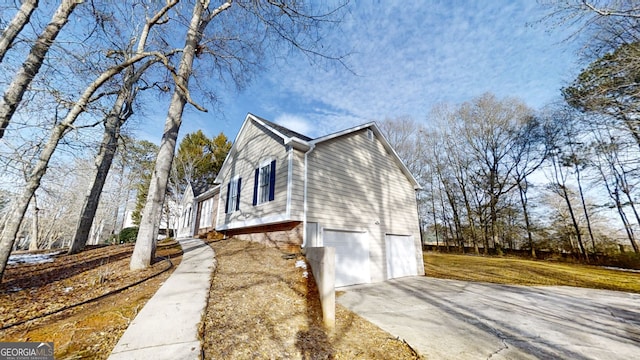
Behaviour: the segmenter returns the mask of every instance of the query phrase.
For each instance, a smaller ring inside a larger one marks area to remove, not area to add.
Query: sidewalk
[[[178,240],[184,252],[182,260],[177,268],[156,293],[146,304],[131,323],[111,353],[109,360],[184,359],[199,359],[201,352],[201,345],[198,339],[198,326],[205,308],[209,292],[211,280],[211,275],[216,265],[213,249],[198,239]]]

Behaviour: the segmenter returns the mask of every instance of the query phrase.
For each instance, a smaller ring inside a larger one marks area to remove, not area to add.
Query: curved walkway
[[[199,239],[184,239],[179,241],[184,253],[181,263],[156,293],[146,304],[131,323],[111,353],[109,360],[186,359],[196,359],[200,357],[201,351],[201,345],[198,335],[198,327],[207,302],[211,281],[211,275],[216,265],[214,250]]]
[[[346,292],[336,299],[339,303],[394,335],[403,338],[420,353],[430,359],[535,359],[618,360],[637,359],[640,352],[640,294],[560,286],[536,287],[515,286],[436,279],[427,277],[409,277],[380,283],[343,288]]]

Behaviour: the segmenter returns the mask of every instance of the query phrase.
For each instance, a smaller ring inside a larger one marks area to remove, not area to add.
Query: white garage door
[[[413,276],[417,275],[416,250],[413,237],[411,236],[397,235],[386,235],[386,247],[387,269],[387,275],[389,279],[407,276]]]
[[[336,256],[335,262],[336,266],[335,271],[335,287],[357,284],[368,283],[371,281],[369,265],[369,242],[365,232],[354,232],[334,230],[323,230],[323,246],[328,247],[334,247]]]

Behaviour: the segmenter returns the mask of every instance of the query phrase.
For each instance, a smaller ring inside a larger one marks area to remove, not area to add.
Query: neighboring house
[[[404,276],[424,274],[416,196],[415,192],[420,186],[381,133],[376,123],[370,123],[318,138],[313,139],[253,115],[248,114],[215,181],[219,185],[217,217],[214,221],[216,230],[230,236],[277,245],[310,247],[329,246],[336,248],[336,286],[373,282]]]

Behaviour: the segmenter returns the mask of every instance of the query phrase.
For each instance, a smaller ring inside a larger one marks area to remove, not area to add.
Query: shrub
[[[128,227],[123,229],[122,229],[119,234],[119,243],[131,243],[135,242],[137,237],[139,228],[137,227]]]
[[[640,255],[633,252],[624,252],[610,257],[606,265],[630,269],[640,269]]]

